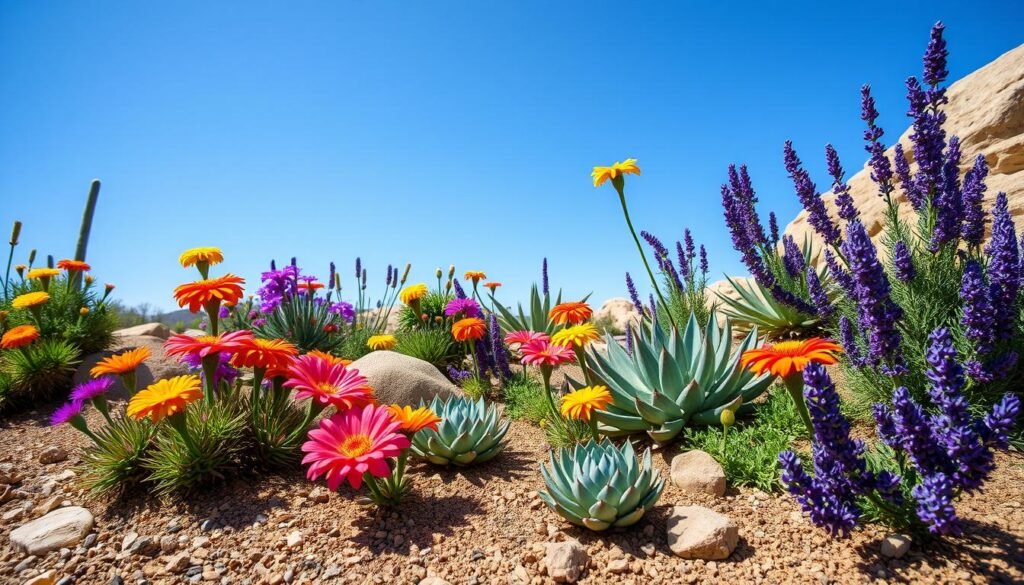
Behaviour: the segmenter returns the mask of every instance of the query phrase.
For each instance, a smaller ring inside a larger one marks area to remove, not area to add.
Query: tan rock
[[[628,325],[636,326],[639,321],[639,314],[631,301],[625,298],[613,298],[604,302],[598,310],[593,314],[593,322],[607,327],[610,333],[614,335],[623,334]]]
[[[437,395],[444,397],[460,393],[457,387],[453,384],[433,365],[423,360],[390,351],[374,351],[352,363],[350,367],[357,370],[366,377],[376,396],[381,403],[418,406],[421,400],[428,403]]]
[[[700,450],[692,450],[677,455],[672,459],[670,475],[673,484],[688,493],[695,493],[711,495],[718,497],[724,496],[726,488],[726,477],[722,466],[709,454]]]
[[[727,558],[735,548],[738,542],[738,525],[727,516],[701,506],[675,506],[667,523],[667,542],[671,550],[679,557],[689,559],[718,560]]]
[[[116,336],[123,337],[129,337],[148,336],[155,337],[166,340],[171,334],[170,329],[161,323],[148,323],[117,330],[112,333]]]
[[[563,542],[547,543],[546,548],[545,564],[549,576],[556,582],[563,582],[574,583],[580,578],[586,569],[589,559],[586,549],[576,540],[568,540]]]
[[[1007,192],[1011,215],[1016,219],[1024,214],[1024,45],[1021,45],[951,85],[947,93],[950,102],[943,108],[948,117],[945,126],[947,135],[960,137],[962,153],[961,173],[966,172],[978,154],[984,155],[989,166],[985,206],[990,209],[998,192]],[[885,205],[866,167],[849,178],[850,191],[870,236],[878,244],[881,236]],[[802,211],[784,230],[801,242],[806,235],[815,239],[817,250],[821,250],[821,242],[809,224],[806,211]],[[900,192],[900,216],[914,224],[915,212]],[[908,157],[913,157],[909,127],[899,139]],[[822,195],[827,207],[835,219],[836,213],[833,193]],[[805,147],[801,153],[806,161],[813,153]],[[899,112],[882,112],[893,116]],[[892,160],[892,148],[887,153]]]
[[[92,514],[85,508],[74,506],[70,506],[53,511],[12,531],[10,535],[11,544],[16,548],[24,551],[31,555],[38,555],[76,544],[84,538],[93,527],[94,520]]]

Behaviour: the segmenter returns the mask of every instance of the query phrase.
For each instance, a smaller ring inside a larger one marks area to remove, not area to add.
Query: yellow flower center
[[[317,384],[317,388],[321,391],[327,394],[331,394],[332,395],[337,393],[338,389],[335,385],[326,382],[322,382]]]
[[[342,455],[347,457],[354,458],[361,456],[369,452],[372,446],[372,441],[368,435],[361,434],[352,435],[344,439],[338,446],[338,452]]]
[[[786,356],[795,356],[804,354],[802,341],[791,340],[789,341],[784,341],[773,344],[769,349],[774,353]]]

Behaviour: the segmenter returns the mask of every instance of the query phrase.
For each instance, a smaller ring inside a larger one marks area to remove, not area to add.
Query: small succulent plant
[[[505,446],[503,439],[509,428],[509,422],[501,418],[495,405],[487,405],[482,398],[475,401],[467,398],[454,396],[446,399],[435,397],[428,407],[442,419],[437,430],[423,429],[414,435],[411,449],[414,454],[436,464],[464,466],[488,461],[497,455]]]
[[[596,531],[601,531],[611,527],[625,527],[634,524],[657,503],[664,487],[664,480],[652,466],[650,449],[645,450],[642,460],[638,460],[631,443],[628,439],[620,449],[606,438],[599,443],[593,441],[570,448],[564,448],[552,453],[548,465],[541,464],[541,470],[547,489],[539,492],[539,496],[551,509],[571,523]]]
[[[641,327],[631,355],[611,338],[605,351],[590,350],[590,365],[596,376],[607,384],[614,399],[607,409],[596,414],[603,434],[621,435],[644,431],[658,443],[670,442],[688,424],[719,425],[722,411],[727,409],[742,414],[753,408],[752,402],[770,386],[774,378],[767,374],[757,376],[740,364],[742,352],[760,345],[755,326],[734,349],[731,322],[727,317],[721,327],[713,310],[704,331],[692,315],[682,332],[673,327],[667,332],[657,323]]]

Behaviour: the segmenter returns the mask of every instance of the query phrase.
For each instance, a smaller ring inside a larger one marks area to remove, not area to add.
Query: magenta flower
[[[386,459],[399,456],[403,450],[410,448],[410,439],[400,432],[401,425],[395,421],[386,407],[367,405],[360,408],[346,411],[321,421],[319,428],[309,431],[309,440],[300,447],[306,454],[301,463],[310,465],[307,471],[307,478],[312,481],[324,475],[330,490],[336,490],[344,479],[355,489],[361,487],[365,472],[376,478],[389,477],[392,473]]]

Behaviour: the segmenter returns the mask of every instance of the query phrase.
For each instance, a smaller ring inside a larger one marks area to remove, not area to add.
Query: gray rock
[[[880,551],[883,556],[890,558],[898,559],[903,557],[908,552],[912,542],[909,536],[894,533],[886,536],[882,541],[880,547]]]
[[[10,537],[13,546],[32,555],[42,554],[78,543],[92,530],[94,520],[92,515],[87,509],[76,506],[70,506],[53,511],[42,517],[26,524],[11,532]]]
[[[436,396],[448,397],[460,393],[459,389],[453,384],[433,365],[425,361],[391,351],[374,351],[352,363],[350,367],[356,369],[367,378],[369,385],[374,389],[377,399],[382,403],[391,403],[416,406],[421,400],[428,403]]]
[[[720,497],[724,495],[726,487],[726,477],[722,466],[709,454],[700,450],[692,450],[677,455],[672,459],[670,474],[672,483],[686,492],[704,494]]]
[[[688,559],[719,560],[727,558],[736,547],[738,540],[738,526],[727,516],[701,506],[675,506],[667,522],[667,540],[669,547],[677,556]]]
[[[546,550],[545,564],[547,568],[548,576],[557,582],[563,582],[574,583],[580,578],[586,569],[589,558],[585,549],[577,540],[568,540],[564,542],[547,543]]]
[[[67,452],[62,448],[58,446],[50,446],[43,450],[38,457],[38,461],[42,464],[51,464],[65,461],[68,457]]]

